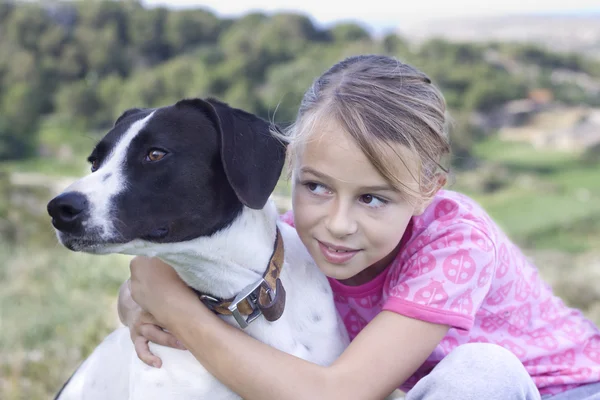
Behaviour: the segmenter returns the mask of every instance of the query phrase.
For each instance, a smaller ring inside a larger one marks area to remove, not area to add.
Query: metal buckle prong
[[[271,289],[265,280],[262,277],[261,279],[247,286],[241,291],[236,296],[228,307],[233,316],[240,327],[240,328],[244,329],[252,322],[261,315],[261,311],[257,306],[259,295],[259,291],[261,287],[265,287],[271,298],[273,295]],[[248,299],[248,302],[252,308],[252,313],[246,318],[238,311],[238,304],[247,299]]]
[[[212,296],[205,294],[200,294],[199,298],[205,305],[211,309],[213,309],[215,305],[219,304],[220,302],[218,299]]]

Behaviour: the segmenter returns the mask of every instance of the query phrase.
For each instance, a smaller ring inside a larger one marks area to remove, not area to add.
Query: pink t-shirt
[[[455,192],[442,190],[422,215],[413,217],[402,239],[401,249],[395,260],[373,280],[360,286],[347,286],[329,278],[336,304],[352,339],[382,310],[387,310],[413,318],[429,322],[450,325],[450,330],[426,361],[401,388],[406,391],[413,387],[418,380],[430,372],[434,366],[459,345],[471,342],[488,342],[498,344],[512,351],[522,362],[542,394],[554,394],[588,383],[600,381],[600,331],[577,310],[567,307],[560,298],[554,296],[550,288],[540,277],[537,269],[509,239],[478,204],[466,196]],[[289,212],[282,216],[283,220],[293,225],[293,215]]]

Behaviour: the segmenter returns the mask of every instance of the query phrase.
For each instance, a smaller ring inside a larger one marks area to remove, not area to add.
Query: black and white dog
[[[318,364],[327,365],[337,358],[348,343],[348,338],[334,306],[331,290],[325,277],[317,268],[293,229],[278,221],[277,209],[269,198],[279,178],[285,159],[285,145],[271,134],[269,123],[251,114],[212,99],[187,99],[163,108],[127,110],[116,122],[114,126],[96,146],[91,155],[92,173],[75,182],[47,205],[60,242],[70,250],[101,254],[118,253],[159,257],[172,265],[182,279],[199,293],[201,298],[229,323],[243,327],[248,334],[271,346]],[[211,376],[189,352],[151,344],[151,351],[163,360],[162,369],[151,368],[141,362],[135,353],[127,328],[121,327],[108,336],[82,364],[63,388],[56,399],[115,399],[233,399],[240,398]]]

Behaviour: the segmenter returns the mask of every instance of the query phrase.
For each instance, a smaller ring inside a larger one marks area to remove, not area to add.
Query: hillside
[[[0,399],[49,399],[86,355],[117,323],[114,303],[119,286],[129,273],[127,256],[96,256],[70,252],[58,245],[45,208],[48,199],[90,169],[85,160],[93,146],[126,108],[163,106],[186,96],[213,96],[284,125],[292,121],[304,91],[316,76],[343,57],[363,53],[390,54],[425,71],[444,92],[453,122],[451,132],[453,178],[448,188],[466,192],[483,205],[505,230],[539,265],[541,273],[568,303],[582,308],[593,320],[600,323],[600,249],[600,61],[588,56],[588,52],[570,53],[561,49],[595,49],[599,23],[575,25],[564,27],[571,42],[548,47],[527,43],[509,43],[511,36],[493,43],[482,20],[470,28],[467,21],[455,28],[432,24],[423,28],[443,34],[439,39],[412,33],[374,37],[357,24],[341,23],[324,28],[315,26],[307,16],[292,13],[270,14],[252,13],[233,19],[221,18],[202,8],[181,11],[162,8],[145,8],[139,1],[0,2],[0,259]],[[516,37],[539,37],[539,43],[556,33],[556,23],[539,24],[509,17],[496,25]],[[290,183],[282,179],[275,192],[282,208],[289,207]],[[471,32],[469,42],[458,41],[460,29]]]
[[[600,57],[600,11],[586,16],[578,15],[512,15],[497,17],[483,17],[432,21],[431,23],[400,27],[398,32],[410,39],[420,41],[438,37],[453,41],[467,41],[480,42],[495,41],[526,42],[539,44],[560,51],[572,51],[584,53],[589,56]]]

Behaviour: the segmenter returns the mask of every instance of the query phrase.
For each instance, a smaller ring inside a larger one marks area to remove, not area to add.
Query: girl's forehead
[[[418,174],[419,160],[415,153],[402,144],[385,142],[376,138],[365,138],[371,142],[378,151],[374,154],[367,155],[354,138],[347,132],[334,120],[329,119],[314,124],[311,130],[304,133],[296,146],[293,163],[296,170],[306,167],[336,176],[343,180],[365,180],[387,182],[374,165],[379,164],[384,164],[394,171],[394,175],[404,184],[414,181]]]
[[[304,159],[308,157],[310,159],[326,156],[340,155],[354,159],[366,160],[366,156],[348,132],[345,131],[343,127],[332,118],[326,118],[313,122],[310,126],[306,126],[298,138],[295,144],[295,153]]]

